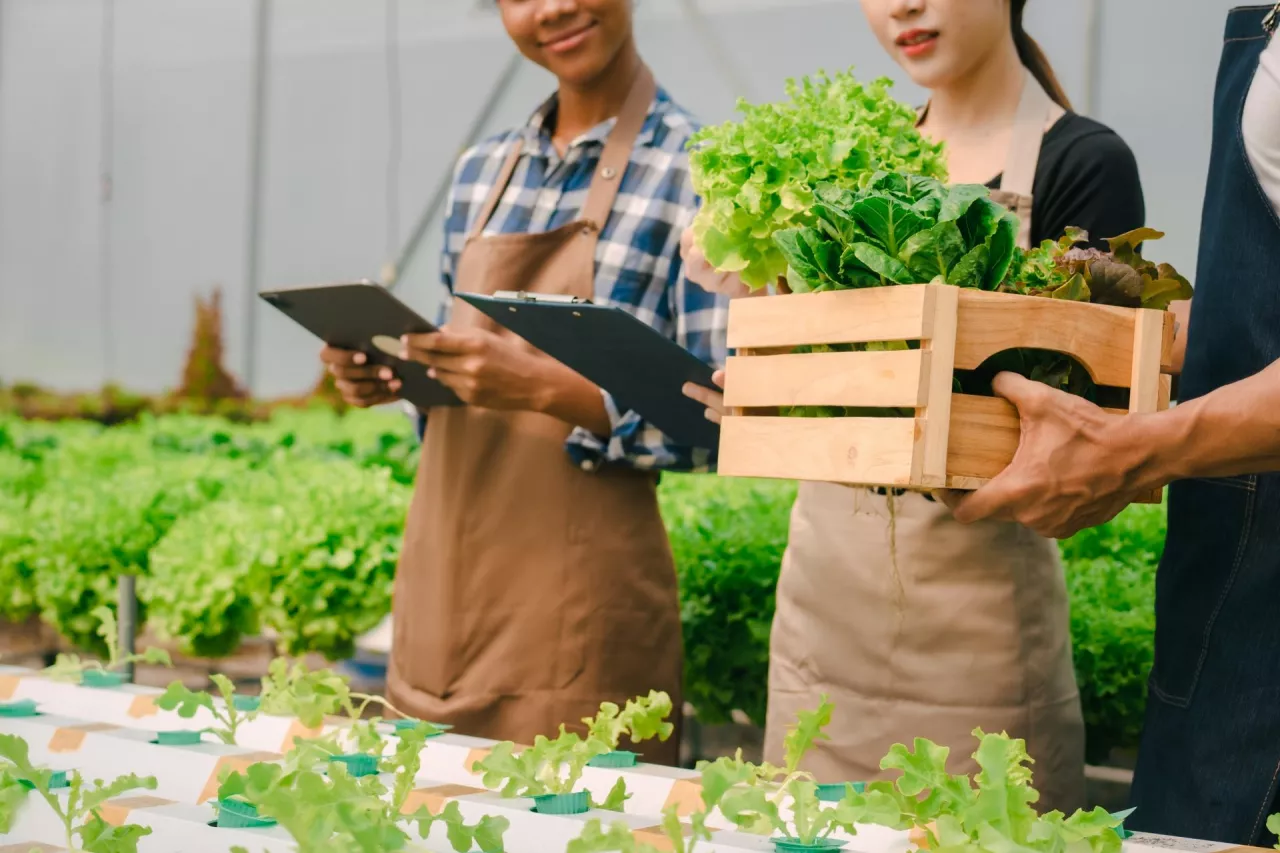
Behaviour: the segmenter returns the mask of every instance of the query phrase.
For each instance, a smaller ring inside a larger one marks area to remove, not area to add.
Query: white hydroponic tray
[[[51,681],[31,670],[0,666],[0,701],[33,699],[42,713],[32,717],[0,718],[0,730],[26,739],[34,763],[67,770],[78,769],[86,778],[111,778],[129,772],[157,778],[157,790],[111,801],[103,816],[115,824],[127,822],[150,826],[154,832],[140,843],[140,853],[224,853],[236,845],[268,853],[287,853],[293,846],[281,829],[237,830],[210,827],[214,812],[208,801],[216,795],[218,780],[225,771],[243,769],[255,762],[278,760],[296,736],[311,736],[347,725],[345,721],[333,719],[320,730],[308,729],[295,719],[261,716],[241,727],[237,746],[224,745],[208,734],[198,746],[166,746],[152,743],[156,732],[204,728],[214,722],[202,713],[189,721],[155,706],[160,690],[132,685],[103,689]],[[487,814],[505,816],[512,824],[505,837],[508,853],[555,853],[580,834],[585,821],[625,821],[637,836],[663,850],[659,814],[674,803],[683,816],[701,808],[699,777],[695,771],[643,764],[627,769],[585,768],[582,786],[600,801],[621,776],[630,794],[625,813],[599,812],[571,816],[537,815],[528,799],[507,799],[483,790],[471,766],[494,746],[492,741],[449,733],[430,739],[421,755],[422,765],[407,807],[425,804],[435,813],[448,801],[457,801],[464,816],[472,822]],[[28,853],[31,849],[65,850],[61,826],[42,799],[32,796],[12,832],[0,836],[0,853]],[[1125,853],[1221,853],[1257,850],[1233,845],[1137,833],[1124,844]],[[698,846],[707,853],[773,850],[769,839],[738,833],[717,811],[707,821],[716,828],[714,843]],[[848,839],[850,853],[906,853],[910,847],[906,833],[868,825]],[[451,852],[442,827],[436,827],[425,844],[431,851]]]
[[[145,743],[159,731],[200,729],[213,725],[213,718],[203,709],[192,719],[183,719],[174,712],[161,711],[154,703],[161,690],[134,685],[111,688],[94,688],[48,680],[32,670],[0,666],[0,701],[33,700],[44,715],[57,715],[62,721],[73,720],[81,730],[91,724],[82,737],[83,743],[96,747],[102,734],[121,729],[146,733]],[[676,804],[683,816],[701,808],[699,774],[694,770],[642,764],[628,769],[585,768],[582,786],[602,801],[619,777],[624,777],[631,797],[625,806],[628,813],[657,816],[670,804]],[[319,729],[309,729],[294,718],[259,716],[237,730],[238,752],[220,753],[224,765],[235,766],[243,762],[239,756],[250,756],[248,763],[275,758],[292,746],[294,737],[308,737],[342,728],[349,723],[336,719]],[[478,776],[470,768],[493,747],[494,741],[448,733],[430,739],[421,755],[420,776],[453,784],[479,786]],[[201,749],[212,754],[213,737],[207,734]],[[162,750],[192,749],[187,747],[155,747]],[[10,720],[0,719],[1,731]]]
[[[139,853],[224,853],[239,844],[252,852],[287,853],[294,848],[287,834],[278,827],[248,830],[211,827],[214,814],[212,807],[175,802],[158,791],[123,797],[108,803],[102,810],[103,818],[116,825],[128,823],[151,827],[152,834],[141,839]],[[636,837],[661,847],[664,839],[655,819],[639,815],[597,811],[573,816],[542,815],[532,812],[530,801],[505,799],[490,793],[454,785],[434,784],[413,791],[405,808],[416,810],[421,803],[436,812],[447,802],[457,802],[464,817],[472,823],[486,815],[506,817],[510,824],[503,841],[507,853],[556,853],[581,834],[585,823],[596,818],[608,823],[619,821],[626,823]],[[58,851],[65,842],[61,824],[42,798],[31,796],[11,833],[4,837],[5,844],[22,841],[13,851],[27,853],[30,844],[45,844]],[[729,831],[715,831],[713,841],[698,846],[709,853],[771,853],[773,846],[768,839]],[[436,825],[427,839],[421,839],[429,850],[450,853],[453,849],[446,840],[444,827]]]

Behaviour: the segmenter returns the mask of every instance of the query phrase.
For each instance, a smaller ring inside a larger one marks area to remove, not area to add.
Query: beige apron
[[[602,700],[619,702],[654,689],[669,692],[677,709],[681,707],[682,649],[676,581],[670,548],[656,501],[656,475],[610,467],[591,474],[575,466],[563,447],[571,426],[549,416],[528,412],[504,412],[471,407],[431,410],[396,580],[394,634],[388,678],[389,699],[415,717],[454,725],[460,733],[530,744],[536,734],[555,735],[562,722],[581,732],[580,718],[593,716]],[[549,233],[481,236],[520,160],[523,142],[516,142],[460,256],[456,290],[488,294],[509,289],[592,298],[597,244],[656,89],[651,72],[643,69],[606,143],[579,220]],[[509,335],[467,304],[454,300],[452,328],[481,327]],[[677,763],[679,731],[666,744],[644,743],[639,750],[648,762]]]
[[[893,744],[924,737],[950,747],[952,772],[975,772],[973,728],[1007,733],[1026,739],[1043,810],[1076,808],[1084,804],[1083,720],[1072,664],[1066,591],[1056,544],[1016,524],[987,522],[965,527],[954,521],[947,509],[915,492],[896,497],[834,484],[802,483],[793,509],[789,540],[777,592],[777,610],[772,629],[766,759],[781,762],[783,733],[798,711],[816,706],[825,692],[835,706],[829,741],[819,742],[805,765],[822,782],[861,781],[895,777],[879,770],[879,762]],[[1044,130],[1063,113],[1029,77],[997,200],[1015,210],[1022,219],[1021,245],[1029,244],[1032,188]]]

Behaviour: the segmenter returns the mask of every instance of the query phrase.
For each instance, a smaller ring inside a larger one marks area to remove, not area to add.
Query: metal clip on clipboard
[[[498,291],[493,294],[493,299],[523,301],[537,303],[582,304],[590,304],[590,300],[583,299],[575,296],[555,294],[537,294],[521,291]]]

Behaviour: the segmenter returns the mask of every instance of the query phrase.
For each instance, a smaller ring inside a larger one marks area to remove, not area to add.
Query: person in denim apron
[[[1168,539],[1157,577],[1157,639],[1147,715],[1133,791],[1133,828],[1248,845],[1259,842],[1276,798],[1280,756],[1280,475],[1181,480],[1170,488]],[[1275,24],[1271,5],[1233,10],[1228,19],[1215,103],[1213,152],[1204,211],[1196,287],[1180,395],[1185,402],[1258,373],[1280,357],[1280,220],[1261,188],[1243,145],[1242,117],[1247,96]]]
[[[962,522],[996,517],[1019,521],[1047,535],[1064,536],[1113,516],[1139,493],[1170,482],[1168,539],[1157,577],[1156,646],[1146,721],[1132,793],[1131,829],[1239,844],[1267,843],[1266,818],[1276,810],[1280,777],[1280,472],[1280,460],[1280,145],[1280,47],[1272,43],[1280,16],[1280,4],[1233,9],[1228,18],[1215,103],[1213,149],[1204,209],[1197,282],[1187,337],[1180,406],[1158,415],[1109,416],[1085,402],[1009,376],[999,377],[997,390],[1018,405],[1024,436],[1014,463],[984,488],[966,497],[945,496]]]

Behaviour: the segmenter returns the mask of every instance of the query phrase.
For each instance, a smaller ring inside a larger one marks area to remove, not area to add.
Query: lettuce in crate
[[[787,261],[787,283],[793,292],[813,292],[930,283],[1134,308],[1165,309],[1172,300],[1191,298],[1191,284],[1170,265],[1152,263],[1141,256],[1140,243],[1162,237],[1162,232],[1141,228],[1109,239],[1109,251],[1080,247],[1090,235],[1070,227],[1062,238],[1026,252],[1015,247],[1020,224],[1017,216],[991,199],[989,189],[981,185],[946,185],[928,177],[879,172],[860,190],[849,190],[825,182],[816,186],[812,206],[814,224],[778,231],[773,239]],[[1005,369],[1102,403],[1091,377],[1068,356],[1034,349],[1017,349],[998,353],[974,371],[956,371],[956,392],[990,396],[992,378]],[[875,411],[807,406],[783,410],[783,414],[803,416],[843,416],[905,415],[906,411]],[[800,352],[909,348],[906,341],[803,347]]]
[[[690,140],[693,185],[705,202],[693,224],[696,242],[716,269],[738,272],[746,284],[755,289],[771,284],[786,272],[787,261],[772,239],[776,231],[815,224],[814,189],[823,182],[845,190],[865,187],[877,171],[901,172],[946,179],[942,145],[931,143],[916,130],[916,111],[890,96],[891,81],[885,77],[864,85],[848,71],[829,76],[820,71],[815,77],[787,81],[785,102],[755,105],[739,100],[740,120],[704,128]]]

